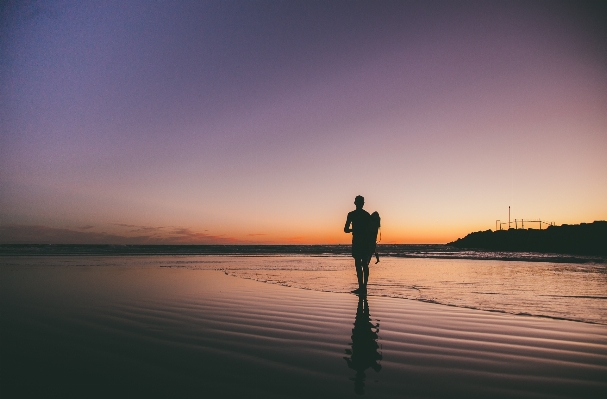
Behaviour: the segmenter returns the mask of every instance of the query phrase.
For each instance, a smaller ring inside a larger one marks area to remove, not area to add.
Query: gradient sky
[[[494,229],[496,219],[508,220],[508,205],[512,206],[512,219],[539,219],[560,224],[607,220],[607,15],[604,3],[487,1],[469,2],[157,1],[11,1],[1,3],[0,75],[0,242],[106,243],[349,243],[342,226],[357,194],[365,196],[367,210],[381,213],[383,243],[444,243],[476,230]]]

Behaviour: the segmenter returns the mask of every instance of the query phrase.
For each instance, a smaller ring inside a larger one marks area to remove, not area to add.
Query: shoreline
[[[607,323],[603,323],[585,320],[575,319],[562,317],[528,313],[524,312],[515,313],[497,309],[486,309],[470,306],[464,306],[440,302],[438,301],[426,299],[416,299],[403,297],[371,294],[367,294],[366,298],[388,298],[397,300],[408,301],[430,304],[470,310],[482,312],[487,312],[513,316],[545,319],[549,320],[573,322],[599,326],[603,326],[607,327]],[[273,282],[257,280],[251,278],[238,276],[217,270],[222,273],[223,273],[227,276],[235,278],[243,279],[264,284],[269,284],[292,289],[337,294],[352,294],[347,292],[341,292],[317,290]],[[160,266],[161,268],[176,269],[182,268],[184,267],[166,266]],[[603,297],[602,299],[607,299],[607,297]]]
[[[499,261],[454,259],[400,258],[385,258],[371,269],[372,275],[368,295],[373,296],[411,300],[417,302],[520,316],[564,320],[597,325],[607,325],[607,314],[604,309],[605,300],[603,276],[606,268],[602,265],[584,265],[514,261],[505,263]],[[219,270],[229,275],[270,284],[323,292],[350,293],[357,285],[349,257],[304,255],[256,256],[209,255],[184,256],[180,255],[170,256],[157,255],[139,256],[50,256],[0,257],[0,265],[11,267],[88,265],[106,266],[110,264],[119,265],[126,268],[151,266],[166,269]]]
[[[355,295],[298,289],[227,276],[221,271],[150,267],[133,268],[84,266],[57,268],[41,266],[1,271],[0,294],[3,317],[3,385],[12,388],[18,385],[32,393],[60,393],[75,397],[84,391],[91,396],[124,396],[144,394],[153,397],[199,395],[202,391],[229,397],[255,394],[267,397],[355,397],[361,388],[368,397],[400,397],[405,396],[446,397],[600,397],[607,393],[607,328],[601,325],[509,315],[378,296],[368,296],[366,306]],[[44,392],[28,383],[33,376],[44,381]]]

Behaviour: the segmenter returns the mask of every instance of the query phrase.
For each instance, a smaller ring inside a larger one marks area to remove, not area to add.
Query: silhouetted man
[[[352,233],[352,256],[354,257],[359,286],[360,287],[352,292],[362,294],[366,293],[366,287],[369,274],[369,270],[368,266],[372,255],[370,243],[370,225],[371,219],[369,213],[362,209],[364,205],[364,197],[360,196],[356,197],[354,202],[356,209],[348,213],[344,229],[345,233]]]

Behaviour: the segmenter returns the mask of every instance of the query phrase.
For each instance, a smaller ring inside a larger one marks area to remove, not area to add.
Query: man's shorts
[[[367,240],[353,240],[352,245],[352,257],[359,259],[364,259],[371,258],[372,254],[370,246]]]

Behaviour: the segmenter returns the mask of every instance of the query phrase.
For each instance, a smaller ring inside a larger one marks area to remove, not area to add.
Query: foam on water
[[[570,320],[607,325],[607,265],[603,263],[569,263],[565,262],[509,261],[486,259],[437,258],[429,256],[421,258],[399,257],[383,257],[379,264],[372,264],[368,291],[369,295],[399,298],[488,311]],[[230,255],[182,256],[157,256],[98,256],[2,257],[2,265],[16,267],[28,263],[49,266],[92,266],[121,265],[127,267],[162,267],[210,270],[219,270],[231,276],[309,290],[346,293],[357,287],[356,277],[352,258],[338,255],[324,256],[301,255],[269,256],[234,256]]]
[[[371,266],[368,294],[430,302],[453,306],[524,315],[529,315],[594,323],[607,324],[607,266],[599,264],[577,264],[540,262],[453,259],[385,258],[378,264]],[[306,289],[335,292],[349,292],[357,286],[352,258],[343,257],[275,257],[271,258],[240,258],[226,264],[217,264],[220,269],[231,275],[271,283]]]

